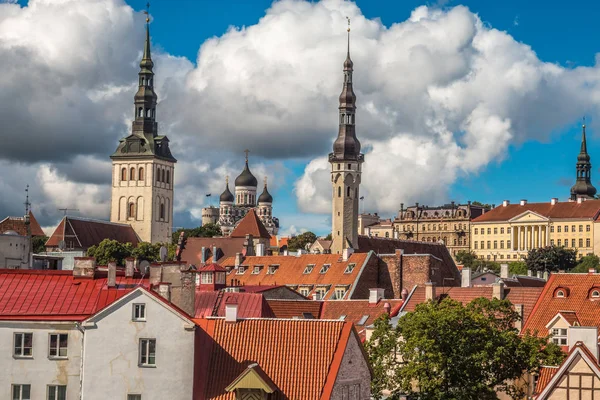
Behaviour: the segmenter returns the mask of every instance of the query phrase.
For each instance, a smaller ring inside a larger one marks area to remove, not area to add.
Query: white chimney
[[[350,248],[344,248],[342,252],[342,258],[344,262],[347,261],[354,252],[354,249]]]
[[[237,322],[238,303],[226,303],[225,308],[225,321],[228,322],[233,322],[233,323]]]
[[[377,304],[380,300],[384,298],[384,289],[380,288],[369,289],[369,304]]]
[[[510,203],[510,201],[508,200],[503,200],[502,205],[504,207],[508,206]]]
[[[500,277],[501,279],[505,279],[509,277],[509,267],[507,263],[502,263],[500,266],[501,270],[500,273]]]
[[[237,268],[242,264],[243,258],[242,253],[237,252],[235,256],[235,260],[234,264],[235,268]]]
[[[588,270],[588,274],[595,274],[596,270],[594,267],[590,267]]]
[[[515,322],[515,328],[520,332],[522,329],[524,312],[523,314],[524,309],[523,304],[515,304],[514,307],[515,312],[519,315],[520,318],[516,321]]]
[[[527,275],[528,277],[532,277],[533,275],[533,271],[528,269],[527,271]]]
[[[285,256],[289,256],[287,255],[289,254],[287,249],[286,248],[283,252],[284,257]]]
[[[256,246],[256,256],[265,256],[265,245],[262,243],[258,243]]]
[[[469,268],[463,267],[461,274],[462,279],[461,284],[462,287],[471,287],[471,269]]]
[[[523,206],[527,204],[527,200],[526,199],[522,199],[521,201],[520,199],[520,205]]]
[[[431,300],[435,301],[436,297],[435,284],[431,282],[427,282],[426,284],[425,282],[425,300],[427,301]]]
[[[580,204],[585,200],[581,197],[577,197],[577,203]]]
[[[541,271],[537,271],[536,273],[536,277],[540,279],[544,278],[543,277],[543,272]]]
[[[598,327],[592,327],[572,326],[568,328],[568,344],[569,350],[578,342],[582,342],[594,356],[598,359]]]
[[[312,296],[312,300],[316,300],[314,301],[318,300],[318,295],[317,293],[313,293]]]
[[[551,205],[555,205],[558,201],[558,198],[551,198]]]

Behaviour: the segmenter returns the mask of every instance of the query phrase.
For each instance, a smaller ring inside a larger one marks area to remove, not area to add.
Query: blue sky
[[[600,6],[594,1],[571,0],[566,7],[564,2],[535,0],[522,1],[514,0],[497,1],[477,0],[454,1],[450,0],[427,1],[405,0],[400,1],[356,0],[361,13],[368,19],[379,19],[387,27],[404,22],[417,7],[424,5],[446,11],[462,4],[478,16],[486,27],[504,31],[517,41],[530,47],[540,61],[556,64],[566,71],[584,66],[595,67],[595,54],[600,51],[600,37],[596,22],[600,19]],[[574,168],[581,137],[580,119],[586,111],[582,110],[580,115],[571,111],[566,122],[554,123],[555,131],[538,134],[520,134],[525,140],[506,140],[509,148],[489,157],[482,168],[468,168],[468,173],[459,173],[456,179],[447,179],[451,184],[439,191],[431,188],[439,177],[434,167],[428,176],[424,168],[416,179],[434,182],[423,186],[423,196],[409,191],[410,198],[429,205],[452,200],[463,202],[473,200],[498,204],[504,199],[517,200],[523,198],[533,201],[547,201],[552,197],[566,198],[575,176]],[[209,38],[224,38],[229,27],[255,26],[272,5],[272,1],[256,0],[206,1],[202,0],[153,0],[149,9],[154,19],[151,26],[154,55],[161,53],[186,58],[189,65],[180,59],[172,63],[188,69],[195,68],[200,46]],[[293,186],[305,173],[306,165],[318,155],[312,154],[304,158],[285,157],[278,159],[271,154],[253,152],[251,163],[261,164],[260,172],[275,168],[277,162],[282,163],[271,191],[274,197],[274,215],[279,217],[286,232],[292,226],[314,230],[317,234],[328,234],[329,215],[307,212],[306,204],[302,210]],[[228,161],[228,174],[243,168],[243,154],[234,146],[218,149]],[[600,162],[600,154],[593,115],[588,114],[588,147],[593,163]],[[196,224],[191,212],[182,211],[175,214],[175,226],[190,226]],[[537,105],[535,116],[523,120],[532,121],[531,132],[536,131],[536,122],[552,117],[552,111],[546,112]],[[44,226],[50,226],[57,217],[49,211],[65,201],[50,202],[41,218]],[[219,196],[215,185],[199,185],[195,197],[205,202],[204,193],[212,190],[213,201]],[[365,67],[365,62],[359,62],[361,54],[354,54],[356,74],[355,85],[361,92],[360,69]],[[335,82],[335,89],[330,97],[336,99],[341,83],[341,71],[327,79]],[[317,137],[325,143],[332,143],[337,133],[335,128]],[[146,0],[124,0],[137,12],[145,8]],[[106,184],[105,180],[87,176],[78,182]],[[393,211],[381,212],[372,204],[364,210],[391,216]],[[599,169],[594,167],[592,175],[594,184],[599,187]],[[126,108],[131,100],[131,93],[125,92],[121,99]],[[369,100],[358,95],[359,119],[362,107]],[[103,195],[104,208],[93,216],[105,217],[107,198]],[[7,207],[14,214],[12,206],[21,207],[22,200],[18,198]],[[409,203],[401,195],[391,200],[394,204]],[[330,111],[332,121],[336,118],[337,110],[333,104]],[[358,131],[359,139],[369,127],[362,125]],[[217,170],[219,165],[211,161],[209,169]],[[66,175],[71,181],[79,179],[70,172]],[[100,151],[93,156],[106,161]],[[403,170],[404,175],[411,175],[417,171]],[[159,99],[169,97],[159,90]],[[433,194],[437,194],[435,202],[427,199]],[[200,174],[197,179],[215,178]],[[599,110],[590,101],[590,110]],[[26,6],[28,1],[20,0],[19,5]],[[188,181],[185,191],[194,185]],[[133,75],[129,68],[124,76]],[[136,39],[141,29],[135,28]],[[224,45],[219,51],[228,52]]]

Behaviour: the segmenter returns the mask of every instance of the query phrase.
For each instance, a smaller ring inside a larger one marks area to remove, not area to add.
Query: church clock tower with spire
[[[597,191],[591,182],[591,172],[592,166],[590,161],[590,157],[587,151],[586,130],[585,124],[582,125],[582,139],[580,152],[577,158],[576,169],[576,183],[571,189],[571,193],[570,200],[577,200],[578,198],[593,199]]]
[[[174,171],[176,160],[170,152],[168,137],[159,135],[156,119],[157,96],[154,90],[154,74],[150,48],[149,19],[146,18],[146,36],[144,50],[139,73],[138,90],[134,98],[134,117],[131,134],[120,140],[117,150],[111,155],[112,163],[112,179],[111,222],[130,224],[143,241],[154,243],[170,243],[172,231]]]
[[[343,70],[344,74],[343,90],[339,98],[339,129],[338,136],[333,145],[333,152],[329,154],[329,161],[331,165],[331,180],[333,188],[332,215],[332,240],[331,253],[340,254],[346,248],[358,249],[358,222],[359,188],[361,181],[361,166],[364,161],[364,155],[360,152],[361,146],[356,136],[355,127],[356,96],[353,91],[352,79],[353,67],[349,49],[350,28],[348,24],[348,48]]]

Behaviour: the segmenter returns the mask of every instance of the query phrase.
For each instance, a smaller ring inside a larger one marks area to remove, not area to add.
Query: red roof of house
[[[323,301],[303,300],[270,299],[269,299],[267,301],[275,317],[287,319],[292,318],[304,318],[305,314],[310,314],[315,319],[319,319],[321,315],[321,309]]]
[[[61,241],[72,242],[74,248],[78,248],[87,249],[94,245],[98,245],[102,240],[107,239],[116,240],[122,243],[131,243],[134,247],[137,246],[140,240],[131,225],[125,224],[121,224],[104,221],[86,219],[69,216],[65,216],[62,220],[46,243],[46,247],[58,247]]]
[[[539,373],[538,379],[535,388],[535,394],[538,394],[542,392],[555,374],[558,371],[559,367],[551,366],[544,366],[540,368]]]
[[[270,318],[274,316],[267,302],[261,294],[255,293],[241,293],[217,291],[201,291],[197,290],[195,297],[195,318],[212,317],[225,317],[225,305],[230,302],[234,302],[238,304],[238,318]]]
[[[265,256],[261,257],[255,256],[245,257],[241,265],[245,268],[245,272],[241,274],[234,269],[227,275],[226,282],[239,281],[233,286],[246,285],[266,285],[311,286],[309,296],[319,286],[326,286],[332,289],[336,286],[347,286],[346,297],[360,275],[361,267],[368,261],[369,253],[355,254],[350,255],[347,261],[343,261],[339,254],[304,254],[300,256]],[[234,268],[235,262],[235,257],[230,257],[222,261],[221,265],[227,268]],[[279,265],[275,273],[269,274],[268,266]],[[307,265],[314,265],[312,272],[304,274]],[[346,269],[350,263],[355,265],[351,272],[346,273]],[[328,299],[335,294],[333,290],[329,290],[326,295]],[[320,273],[324,265],[330,265],[326,272]],[[254,266],[262,267],[258,273],[254,273]]]
[[[140,285],[147,286],[147,280],[134,279],[117,276],[117,288],[108,288],[106,278],[92,279],[74,278],[71,271],[0,270],[0,319],[23,320],[83,320],[117,299],[128,293]]]
[[[243,238],[219,237],[208,238],[200,237],[189,237],[191,238],[186,238],[181,253],[180,259],[197,266],[202,264],[202,248],[205,248],[206,262],[214,262],[213,257],[213,253],[216,248],[217,258],[216,262],[219,263],[226,258],[235,256],[235,253],[242,252],[245,239]]]
[[[199,268],[198,269],[199,272],[226,272],[226,269],[215,263],[209,263],[211,264],[206,264]]]
[[[535,287],[513,287],[504,289],[505,299],[509,300],[514,305],[519,304],[523,305],[523,322],[527,321],[530,316],[539,297],[542,292],[543,288]],[[490,285],[486,287],[448,287],[444,288],[436,287],[436,296],[438,300],[448,297],[461,303],[466,304],[479,297],[492,298],[493,289]],[[418,285],[413,291],[407,301],[401,310],[409,312],[414,310],[417,304],[425,303],[425,287]]]
[[[570,311],[582,326],[595,326],[600,328],[600,299],[590,297],[592,288],[600,290],[600,274],[587,274],[557,273],[551,275],[538,300],[529,318],[524,325],[523,330],[530,330],[532,333],[537,331],[540,336],[546,336],[548,332],[546,326],[560,311]],[[564,288],[567,296],[562,298],[555,297],[555,293],[558,288]]]
[[[390,304],[390,314],[392,317],[398,314],[400,307],[404,301],[400,299],[383,299],[375,304],[369,304],[369,300],[350,300],[340,301],[332,300],[323,302],[321,314],[321,319],[339,319],[345,315],[345,321],[349,321],[356,325],[359,330],[367,326],[372,324],[375,320],[386,312],[384,308],[386,304]],[[363,323],[358,325],[359,321]]]
[[[27,226],[25,225],[25,221],[23,217],[6,217],[4,220],[0,221],[0,234],[10,230],[14,231],[23,236],[27,235]],[[46,236],[42,229],[38,222],[30,210],[29,215],[31,234],[33,236]]]
[[[528,203],[522,206],[519,204],[512,204],[505,206],[499,206],[491,210],[472,220],[473,223],[499,221],[506,221],[524,213],[524,212],[529,211],[551,219],[596,219],[600,213],[600,200],[588,200],[580,203],[576,202],[558,202],[553,205],[550,203]]]
[[[196,319],[195,322],[201,327],[195,368],[198,372],[194,388],[196,400],[213,399],[235,399],[235,393],[228,393],[224,391],[251,363],[257,363],[272,381],[281,391],[279,398],[290,399],[329,399],[343,358],[347,343],[355,333],[351,323],[339,321],[265,319],[240,320],[235,323],[228,323],[221,319]]]
[[[254,209],[250,209],[248,212],[231,233],[229,237],[236,238],[245,238],[246,235],[249,234],[256,238],[263,238],[270,239],[271,236],[257,215]]]

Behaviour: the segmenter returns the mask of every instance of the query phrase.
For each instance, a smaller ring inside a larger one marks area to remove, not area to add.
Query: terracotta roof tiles
[[[535,389],[535,394],[538,394],[542,392],[555,374],[558,371],[559,367],[549,366],[544,366],[539,369],[539,374]]]
[[[242,293],[215,291],[198,291],[197,289],[195,299],[195,318],[212,317],[225,317],[225,305],[229,302],[234,302],[238,304],[238,318],[268,318],[275,317],[263,295],[256,293]]]
[[[231,233],[229,237],[236,238],[245,238],[246,235],[249,234],[256,238],[263,238],[270,239],[271,236],[265,227],[256,214],[255,209],[250,209],[248,213],[242,219]]]
[[[322,301],[304,300],[290,300],[268,299],[268,303],[275,317],[287,319],[294,318],[303,318],[306,314],[310,314],[315,319],[319,319],[321,314]]]
[[[518,216],[527,211],[533,212],[550,219],[594,219],[600,214],[600,200],[588,200],[580,203],[576,202],[558,202],[553,205],[550,203],[528,203],[522,206],[519,204],[510,204],[506,206],[499,206],[474,219],[472,223],[500,221],[506,221]]]

